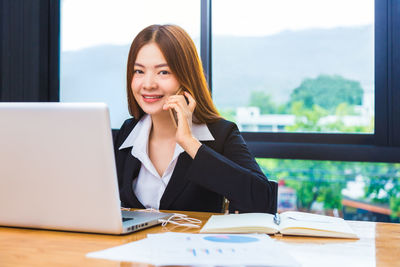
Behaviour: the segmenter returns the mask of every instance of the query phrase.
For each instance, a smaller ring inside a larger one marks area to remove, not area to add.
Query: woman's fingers
[[[165,105],[166,109],[172,109],[176,112],[177,120],[178,118],[177,127],[179,128],[188,130],[191,126],[189,125],[188,116],[179,104],[178,102],[172,102]]]
[[[192,123],[192,118],[194,110],[196,106],[196,102],[192,96],[187,92],[185,90],[184,95],[173,95],[168,98],[163,107],[164,110],[173,109],[175,112],[178,119],[178,128],[180,128],[180,132],[186,132],[191,129]]]
[[[185,91],[184,94],[187,98],[189,102],[188,104],[189,108],[192,113],[194,112],[196,106],[196,102],[192,96],[191,95],[191,94]]]
[[[175,103],[176,103],[184,110],[188,112],[193,113],[194,109],[195,105],[196,107],[195,100],[190,96],[192,98],[188,98],[189,104],[188,103],[183,95],[174,95],[172,96],[171,96],[167,99],[166,104]],[[188,95],[190,95],[189,93]]]
[[[184,91],[184,95],[173,95],[168,98],[165,103],[163,107],[164,110],[173,110],[178,120],[177,127],[176,136],[176,142],[185,148],[185,144],[189,144],[194,138],[191,131],[192,129],[192,120],[193,112],[196,106],[196,103],[193,97],[188,93]],[[190,154],[192,157],[194,155]]]

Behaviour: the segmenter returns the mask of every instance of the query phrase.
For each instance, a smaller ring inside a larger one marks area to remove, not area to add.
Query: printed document
[[[284,266],[301,266],[283,248],[281,244],[272,239],[268,235],[262,234],[196,234],[174,233],[173,232],[160,234],[149,234],[148,238],[116,247],[97,252],[89,253],[88,257],[100,258],[121,261],[140,262],[158,265],[231,265]]]

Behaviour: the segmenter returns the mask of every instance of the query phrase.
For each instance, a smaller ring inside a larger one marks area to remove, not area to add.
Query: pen
[[[280,217],[279,213],[276,213],[274,216],[274,223],[278,225],[280,224]]]

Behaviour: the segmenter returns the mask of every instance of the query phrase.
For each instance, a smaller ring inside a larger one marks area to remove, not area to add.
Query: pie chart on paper
[[[212,235],[208,236],[202,237],[204,238],[202,239],[213,242],[226,243],[246,243],[255,242],[259,241],[259,239],[254,237],[245,236],[235,235]]]

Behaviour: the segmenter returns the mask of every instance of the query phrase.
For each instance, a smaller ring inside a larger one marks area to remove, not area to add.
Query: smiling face
[[[168,112],[162,109],[163,105],[168,97],[175,94],[178,90],[180,85],[174,74],[173,75],[164,56],[158,46],[154,43],[145,44],[139,51],[134,66],[134,72],[131,84],[132,92],[135,99],[144,112],[151,115],[156,115],[162,112]]]

